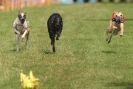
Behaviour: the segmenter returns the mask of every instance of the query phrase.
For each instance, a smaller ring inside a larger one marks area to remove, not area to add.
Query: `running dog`
[[[124,16],[122,12],[114,11],[111,18],[109,23],[109,27],[107,31],[107,37],[106,42],[107,40],[109,44],[111,41],[112,35],[116,34],[114,35],[117,35],[119,32],[119,34],[122,38],[124,31]],[[111,35],[109,34],[110,32],[111,34]]]
[[[23,12],[19,12],[17,18],[14,20],[13,25],[13,30],[16,36],[16,51],[19,51],[19,42],[21,37],[22,39],[25,38],[26,40],[25,39],[25,44],[27,47],[27,43],[29,38],[29,29],[28,22],[26,20],[26,13]]]
[[[59,41],[59,38],[61,34],[63,26],[63,23],[61,15],[58,13],[53,13],[49,18],[47,22],[47,24],[50,40],[51,38],[51,43],[53,52],[57,51],[55,49],[55,37],[57,41],[58,39]]]

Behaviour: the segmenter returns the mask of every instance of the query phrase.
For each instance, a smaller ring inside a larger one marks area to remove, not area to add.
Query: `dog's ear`
[[[26,19],[27,14],[28,13],[24,12],[24,16]]]
[[[18,12],[18,16],[19,18],[21,14],[21,10],[19,10]]]
[[[28,13],[24,12],[25,15],[28,15],[26,14]]]
[[[28,13],[24,12],[24,18],[26,19],[27,14]]]
[[[22,17],[20,16],[22,15],[18,14],[18,18]]]
[[[55,20],[55,18],[51,18],[51,23],[53,24]]]

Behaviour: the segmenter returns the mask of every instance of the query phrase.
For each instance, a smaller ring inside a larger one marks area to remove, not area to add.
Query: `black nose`
[[[117,16],[116,19],[118,22],[120,19],[120,17]]]
[[[22,24],[24,23],[25,19],[22,19],[20,20]]]
[[[121,20],[122,19],[118,16],[115,18],[115,22],[118,24],[120,24]]]

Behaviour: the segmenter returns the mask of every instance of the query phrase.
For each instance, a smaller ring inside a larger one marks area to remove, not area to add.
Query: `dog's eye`
[[[24,18],[26,18],[26,15],[24,15]]]
[[[21,17],[21,15],[18,15],[18,17]]]
[[[23,17],[21,15],[17,15],[19,16],[17,17],[21,19]]]

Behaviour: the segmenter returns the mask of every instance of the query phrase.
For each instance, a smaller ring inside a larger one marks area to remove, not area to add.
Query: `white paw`
[[[22,40],[25,36],[23,35],[21,36]]]

